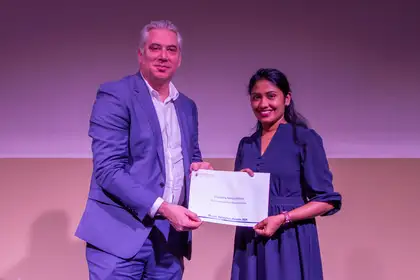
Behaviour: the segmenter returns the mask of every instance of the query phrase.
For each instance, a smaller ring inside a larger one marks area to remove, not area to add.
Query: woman
[[[295,111],[289,83],[285,75],[276,69],[260,69],[251,77],[248,88],[252,109],[258,121],[257,130],[252,136],[244,138],[240,141],[235,162],[235,171],[243,171],[253,176],[253,172],[263,172],[270,173],[270,187],[268,217],[252,228],[238,227],[236,230],[231,280],[258,280],[271,279],[292,280],[307,279],[316,280],[323,279],[321,259],[315,217],[332,215],[341,209],[341,195],[334,191],[331,174],[321,138],[313,129],[309,129],[303,117]]]

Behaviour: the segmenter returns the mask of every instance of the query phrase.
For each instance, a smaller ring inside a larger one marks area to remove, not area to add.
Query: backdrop
[[[196,101],[199,111],[200,140],[203,156],[219,169],[231,170],[239,139],[252,132],[255,122],[246,92],[247,81],[259,67],[277,67],[289,77],[297,106],[323,138],[333,173],[336,189],[343,194],[343,210],[333,217],[318,220],[325,275],[325,280],[420,279],[420,272],[416,269],[420,258],[420,228],[416,223],[419,212],[415,207],[420,191],[420,154],[419,103],[420,41],[419,2],[414,0],[360,1],[230,1],[226,0],[200,1],[98,1],[23,1],[1,0],[0,5],[0,134],[0,280],[25,280],[88,279],[83,243],[74,237],[74,232],[84,208],[89,185],[91,166],[90,140],[87,136],[89,115],[99,84],[137,72],[136,50],[140,28],[151,20],[170,19],[179,27],[184,39],[183,62],[173,82],[179,89]],[[232,254],[233,227],[205,224],[194,235],[193,261],[187,263],[185,279],[228,279]]]
[[[335,158],[364,157],[420,157],[420,131],[414,122],[418,119],[420,56],[420,20],[417,14],[420,5],[416,0],[358,1],[268,1],[192,1],[125,1],[118,4],[113,1],[23,1],[3,0],[1,4],[0,86],[2,95],[0,110],[1,123],[0,154],[4,157],[90,157],[90,148],[87,136],[88,119],[96,91],[100,83],[117,79],[137,71],[136,48],[141,27],[153,19],[169,19],[179,26],[184,38],[184,52],[183,63],[175,79],[176,86],[196,101],[199,111],[201,148],[205,157],[234,157],[240,137],[249,133],[255,124],[246,91],[249,78],[259,67],[277,67],[289,77],[298,108],[325,139],[328,155]]]

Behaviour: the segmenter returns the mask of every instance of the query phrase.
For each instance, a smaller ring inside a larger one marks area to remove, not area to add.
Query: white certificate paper
[[[207,222],[239,226],[252,227],[257,223],[266,218],[268,214],[268,208],[270,173],[254,173],[253,178],[244,172],[205,170],[201,169],[192,173],[190,189],[189,205],[189,209],[197,214],[203,221]]]

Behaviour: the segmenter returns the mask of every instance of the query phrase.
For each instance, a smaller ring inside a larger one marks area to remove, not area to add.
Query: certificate
[[[249,176],[246,172],[221,171],[201,169],[192,173],[190,189],[189,205],[189,209],[197,214],[203,221],[207,222],[239,226],[252,227],[257,223],[266,218],[268,214],[268,206],[270,175],[269,173],[254,173],[253,177]]]

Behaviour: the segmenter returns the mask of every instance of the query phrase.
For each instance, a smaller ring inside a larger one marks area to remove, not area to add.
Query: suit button
[[[162,181],[160,184],[161,187],[164,187],[165,185]]]

